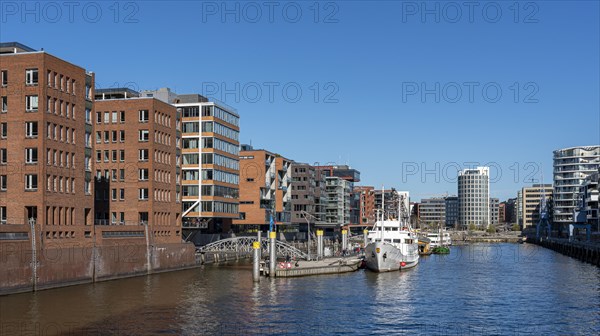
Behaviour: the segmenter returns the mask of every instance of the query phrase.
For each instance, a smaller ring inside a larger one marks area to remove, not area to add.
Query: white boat
[[[419,262],[418,241],[417,235],[412,231],[408,222],[408,214],[404,203],[404,195],[400,195],[400,209],[399,213],[401,220],[386,220],[382,219],[377,221],[372,230],[369,230],[367,237],[367,244],[365,248],[365,259],[366,267],[371,270],[377,272],[382,272],[406,269],[416,266]]]
[[[452,245],[452,243],[450,235],[448,232],[442,232],[442,237],[440,240],[440,233],[436,232],[431,232],[426,235],[426,237],[431,240],[430,241],[430,247],[433,248],[441,246],[448,246]]]

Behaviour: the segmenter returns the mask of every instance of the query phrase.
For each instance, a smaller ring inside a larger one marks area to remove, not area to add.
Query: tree
[[[476,225],[474,223],[470,223],[468,227],[468,231],[475,231],[476,229]]]
[[[520,230],[520,226],[516,223],[512,225],[512,231],[518,231]]]

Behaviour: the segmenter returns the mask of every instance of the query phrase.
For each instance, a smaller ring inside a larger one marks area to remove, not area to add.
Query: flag
[[[270,214],[270,221],[269,226],[270,224],[269,231],[273,232],[274,230],[274,222],[272,214]]]

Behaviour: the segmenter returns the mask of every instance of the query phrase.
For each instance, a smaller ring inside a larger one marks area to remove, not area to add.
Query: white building
[[[466,228],[473,224],[481,228],[487,228],[491,222],[490,213],[489,171],[489,167],[478,167],[474,169],[466,169],[460,172],[458,178],[459,217],[459,225]]]
[[[600,164],[600,145],[595,146],[579,147],[574,147],[556,150],[553,152],[554,156],[554,192],[553,197],[554,201],[553,216],[553,222],[563,226],[567,225],[573,221],[573,212],[576,205],[576,201],[579,190],[588,176],[598,171]]]

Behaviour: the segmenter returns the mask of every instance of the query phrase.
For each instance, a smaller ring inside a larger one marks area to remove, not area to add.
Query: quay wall
[[[165,243],[147,244],[145,239],[124,239],[111,242],[104,241],[102,245],[89,244],[85,245],[52,243],[39,246],[33,249],[30,241],[0,241],[0,295],[33,291],[51,288],[151,274],[155,273],[189,268],[197,266],[195,258],[195,246],[191,243]]]
[[[560,239],[554,238],[538,239],[531,237],[527,237],[527,243],[533,243],[579,260],[598,266],[600,266],[600,244],[587,242],[575,241],[570,241],[567,239]]]

